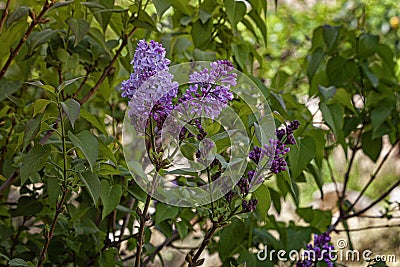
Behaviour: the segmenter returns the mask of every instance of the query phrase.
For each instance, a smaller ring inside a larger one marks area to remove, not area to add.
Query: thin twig
[[[334,175],[333,169],[330,162],[329,163],[329,159],[326,160],[330,175],[332,182],[334,183],[336,194],[339,200],[340,196],[339,190],[338,186],[337,181]]]
[[[46,22],[47,21],[42,19],[43,17],[47,12],[56,2],[55,0],[50,1],[46,0],[41,11],[37,17],[35,17],[34,13],[29,14],[31,15],[32,21],[29,27],[17,45],[11,52],[5,64],[1,70],[0,73],[0,80],[3,78],[6,72],[14,58],[17,56],[24,43],[25,43],[35,27],[39,24]]]
[[[346,172],[344,176],[344,181],[339,203],[340,213],[343,213],[344,211],[344,203],[347,186],[347,185],[349,181],[350,174],[355,157],[357,151],[358,151],[357,147],[358,143],[358,140],[356,145],[352,150],[352,155],[350,159],[349,164],[347,168]]]
[[[86,77],[85,75],[79,87],[75,93],[74,92],[73,98],[76,99],[86,82],[89,76],[89,72],[87,71]]]
[[[148,214],[147,214],[151,199],[151,195],[149,194],[148,193],[146,200],[145,205],[142,212],[138,207],[138,214],[140,219],[140,223],[139,230],[137,238],[137,245],[136,254],[135,267],[140,267],[141,261],[141,254],[143,246],[144,240],[144,233],[145,225],[148,219]]]
[[[189,261],[188,267],[196,267],[198,262],[199,258],[204,250],[209,244],[210,243],[212,238],[215,233],[220,227],[219,223],[215,222],[213,222],[212,228],[208,231],[207,232],[199,248],[192,258],[188,257],[187,256],[188,263]]]
[[[352,232],[357,231],[362,231],[372,229],[389,228],[396,227],[400,227],[400,224],[389,225],[387,224],[385,225],[380,225],[368,226],[360,228],[348,229],[336,229],[337,232],[352,231]]]
[[[0,200],[3,196],[3,192],[8,188],[10,187],[8,186],[11,186],[18,176],[19,173],[17,169],[16,171],[13,172],[9,177],[0,187]]]
[[[67,185],[67,149],[66,144],[65,127],[64,122],[62,116],[62,108],[58,98],[58,111],[61,118],[60,122],[61,124],[61,130],[63,161],[63,174],[62,189],[63,193],[60,201],[57,203],[56,208],[55,215],[52,222],[49,232],[45,236],[45,243],[40,255],[37,267],[41,267],[46,257],[47,251],[52,238],[59,215],[64,212],[64,203],[69,192]]]
[[[45,239],[46,239],[45,244],[41,252],[38,263],[37,267],[41,267],[46,257],[47,252],[51,239],[52,239],[55,228],[59,215],[63,212],[63,208],[66,197],[69,191],[64,189],[63,194],[61,200],[58,202],[55,215],[52,222],[49,232],[46,234]]]
[[[179,239],[179,235],[177,231],[175,230],[174,230],[171,237],[166,239],[163,243],[156,248],[143,262],[141,266],[145,266],[150,262],[152,262],[157,254],[165,247],[171,246],[173,242]]]
[[[389,150],[384,157],[373,174],[371,176],[369,180],[366,185],[365,185],[356,199],[351,205],[349,209],[347,210],[352,210],[353,208],[361,198],[365,192],[371,184],[375,179],[386,161],[389,157],[389,156],[394,149],[397,144],[397,141]]]
[[[7,0],[5,8],[3,11],[0,23],[0,35],[2,31],[8,15],[9,13],[9,8],[11,0]]]
[[[377,199],[369,205],[363,209],[361,210],[346,216],[348,218],[355,217],[359,215],[364,213],[370,209],[378,203],[384,199],[399,185],[400,185],[400,179],[395,183]]]
[[[101,76],[97,82],[94,86],[83,99],[79,100],[80,104],[83,104],[89,100],[96,92],[100,87],[100,86],[104,81],[111,71],[116,61],[122,52],[122,51],[127,44],[129,39],[137,29],[135,26],[128,34],[123,36],[123,40],[120,46],[115,55],[109,64],[104,70]]]
[[[120,231],[120,236],[118,238],[119,243],[117,244],[118,248],[120,248],[120,246],[123,240],[124,240],[123,237],[125,230],[129,222],[131,215],[131,213],[127,212],[129,213],[126,213],[122,220],[123,220],[123,222]],[[135,199],[132,197],[131,196],[128,202],[128,208],[131,209],[132,209],[135,202]]]

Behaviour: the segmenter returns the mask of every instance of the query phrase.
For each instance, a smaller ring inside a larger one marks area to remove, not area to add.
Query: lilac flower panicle
[[[302,254],[306,256],[304,259],[296,263],[296,267],[306,267],[315,266],[317,262],[325,262],[329,267],[333,267],[333,260],[334,255],[331,253],[334,249],[334,245],[330,244],[331,238],[327,232],[320,235],[314,234],[314,245],[308,244],[306,247],[306,251]]]
[[[245,196],[247,194],[248,194],[250,188],[248,187],[250,186],[249,183],[248,179],[244,178],[246,177],[240,177],[242,178],[238,181],[237,185],[239,188],[242,195]]]
[[[130,62],[133,66],[133,71],[128,80],[122,82],[122,96],[125,97],[131,98],[136,90],[146,81],[151,77],[155,75],[157,72],[170,69],[168,67],[170,60],[165,57],[166,52],[162,45],[152,40],[148,43],[144,40],[140,40],[137,45],[133,60]]]
[[[198,116],[205,116],[213,119],[217,117],[227,105],[229,101],[233,100],[233,94],[230,90],[230,87],[236,85],[236,73],[229,73],[233,70],[233,66],[231,62],[224,60],[220,60],[215,62],[210,63],[210,69],[205,68],[190,75],[189,80],[191,84],[186,91],[178,101],[181,104],[176,108],[183,113]]]
[[[165,50],[162,45],[152,40],[148,44],[145,40],[140,40],[137,45],[134,57],[131,63],[133,66],[133,72],[128,80],[122,82],[122,96],[130,99],[128,104],[129,108],[128,114],[131,119],[131,122],[140,133],[146,128],[150,116],[156,121],[158,126],[161,126],[162,124],[174,108],[172,100],[178,94],[178,83],[173,81],[174,77],[169,71],[168,65],[171,61],[165,58]]]
[[[163,122],[171,112],[174,107],[172,103],[173,96],[177,94],[177,90],[178,86],[177,82],[173,81],[173,75],[166,71],[163,71],[158,73],[146,82],[139,88],[135,92],[132,96],[128,104],[129,107],[128,114],[131,119],[131,122],[139,132],[143,131],[146,127],[149,119],[151,117],[156,121],[158,126],[161,126]]]
[[[300,123],[296,120],[287,125],[286,129],[282,128],[276,130],[275,135],[276,135],[276,139],[271,138],[269,141],[269,144],[264,145],[263,148],[255,146],[249,154],[249,158],[258,164],[258,163],[263,157],[267,157],[272,160],[271,164],[270,171],[274,173],[278,173],[286,170],[287,164],[284,157],[290,150],[289,145],[293,145],[297,143],[296,142],[293,131],[299,128]]]
[[[256,199],[250,199],[248,202],[245,200],[242,201],[242,211],[245,212],[251,212],[255,210],[257,206],[258,202],[258,200]]]
[[[225,198],[228,203],[231,203],[234,196],[235,195],[233,191],[229,191],[226,195],[225,193]]]

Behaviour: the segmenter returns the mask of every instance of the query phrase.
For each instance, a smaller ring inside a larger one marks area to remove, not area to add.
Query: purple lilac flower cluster
[[[285,154],[290,151],[289,145],[293,145],[297,143],[292,133],[301,125],[298,121],[294,120],[288,124],[285,128],[278,129],[276,132],[277,139],[270,139],[268,144],[263,147],[254,146],[253,150],[249,152],[249,158],[257,164],[258,164],[263,157],[267,157],[273,160],[269,170],[274,173],[278,173],[286,170],[287,163],[284,158]],[[247,177],[241,177],[236,185],[242,197],[243,198],[247,196],[254,177],[256,176],[256,171],[252,170],[247,172]],[[242,212],[248,212],[253,211],[256,207],[257,203],[257,199],[252,199],[247,202],[244,198],[242,201]],[[235,195],[235,191],[230,191],[225,196],[225,198],[230,204]],[[260,183],[259,179],[254,183]]]
[[[286,125],[286,128],[281,128],[276,131],[276,135],[277,139],[270,139],[269,144],[265,144],[263,148],[255,146],[253,150],[249,154],[249,158],[258,164],[261,158],[266,156],[273,159],[271,164],[270,171],[274,173],[278,173],[286,170],[287,164],[284,157],[290,150],[289,145],[293,145],[297,143],[296,142],[293,133],[299,127],[300,123],[296,120],[295,120]]]
[[[306,245],[306,250],[303,254],[305,257],[305,259],[296,263],[296,267],[308,267],[315,266],[315,262],[325,262],[328,267],[333,267],[333,256],[332,252],[334,249],[334,245],[330,244],[331,238],[327,232],[320,235],[314,234],[314,246],[310,244]]]
[[[233,98],[233,94],[230,90],[230,87],[236,85],[236,73],[231,73],[233,69],[232,63],[226,60],[219,60],[210,64],[210,69],[205,68],[199,72],[195,72],[190,75],[190,86],[178,101],[180,105],[176,108],[181,112],[187,114],[194,115],[198,117],[203,116],[213,119],[217,117],[221,112]]]
[[[133,65],[133,71],[130,76],[128,80],[122,82],[122,96],[125,97],[132,98],[138,88],[151,77],[160,71],[169,70],[170,59],[165,58],[166,51],[159,43],[152,40],[148,43],[144,40],[140,40],[137,45],[133,60],[129,63]]]
[[[173,75],[169,73],[169,68],[170,60],[165,57],[166,52],[162,45],[152,40],[149,44],[145,40],[140,40],[137,45],[134,57],[131,63],[133,66],[133,71],[128,80],[122,82],[122,96],[130,99],[128,104],[130,108],[128,114],[132,121],[132,123],[138,131],[143,131],[146,127],[149,117],[153,117],[159,126],[162,124],[173,109],[172,99],[178,94],[178,83],[173,81]]]

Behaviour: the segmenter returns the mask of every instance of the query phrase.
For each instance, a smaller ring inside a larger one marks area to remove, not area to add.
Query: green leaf
[[[191,34],[195,47],[200,49],[206,46],[210,41],[211,35],[212,37],[213,24],[211,20],[210,20],[205,24],[204,24],[200,22],[202,21],[198,20],[193,23],[192,27]]]
[[[379,78],[372,72],[371,71],[369,67],[367,62],[363,62],[361,66],[363,71],[367,77],[370,82],[371,82],[372,86],[376,88],[378,86],[379,82]]]
[[[332,58],[327,62],[326,71],[330,84],[337,87],[344,86],[352,76],[353,75],[358,72],[358,67],[356,66],[352,60],[347,60],[341,56],[337,56]]]
[[[248,46],[244,44],[240,44],[232,43],[231,45],[235,60],[244,72],[247,68],[246,62],[247,63],[249,55],[249,50]]]
[[[176,224],[175,224],[181,240],[183,240],[188,234],[188,226],[182,221],[178,221],[180,222],[176,222]]]
[[[321,174],[321,170],[316,166],[312,163],[310,163],[309,165],[308,163],[307,169],[311,174],[313,176],[314,180],[316,183],[320,191],[321,196],[322,200],[324,197],[324,193],[322,189],[324,182]]]
[[[8,262],[10,260],[9,257],[2,253],[0,253],[0,258],[3,258],[7,260]]]
[[[361,142],[362,142],[361,146],[363,151],[368,157],[375,162],[376,162],[379,156],[382,149],[382,138],[378,138],[372,139],[372,132],[373,131],[363,132]]]
[[[85,187],[92,199],[96,207],[97,207],[99,198],[101,193],[101,183],[99,178],[96,174],[88,172],[83,172],[85,173],[79,173],[81,180],[85,185]]]
[[[23,196],[21,196],[18,201],[18,205],[16,209],[12,210],[10,210],[10,213],[12,217],[21,216],[37,216],[43,208],[44,207],[42,203],[38,200],[33,197]]]
[[[373,129],[372,139],[382,136],[377,134],[379,132],[380,128],[385,121],[390,115],[393,109],[393,101],[390,99],[385,98],[387,99],[382,100],[378,106],[373,109],[370,116],[371,116],[371,122]]]
[[[100,197],[103,204],[102,219],[103,219],[115,209],[119,203],[122,195],[122,189],[121,185],[118,184],[114,185],[110,185],[108,181],[106,180],[102,180],[101,183],[101,192]]]
[[[290,163],[289,168],[291,172],[293,179],[296,179],[302,172],[315,156],[316,152],[316,144],[311,136],[305,136],[303,139],[299,139],[297,145],[291,147],[289,154],[289,159]]]
[[[342,107],[337,103],[333,103],[328,105],[322,102],[321,102],[319,106],[324,118],[324,120],[333,132],[336,138],[337,138],[340,142],[343,137],[342,127],[343,125],[343,116],[344,112]]]
[[[265,217],[271,205],[271,197],[268,188],[265,184],[261,184],[254,193],[255,198],[257,198],[258,199],[258,203],[256,208],[256,212],[262,220],[265,220]]]
[[[69,119],[72,126],[72,128],[74,128],[74,124],[78,118],[80,113],[80,104],[75,100],[71,98],[63,102],[61,102],[61,107],[62,105],[63,110],[66,114]]]
[[[26,6],[19,6],[21,7],[17,7],[8,17],[6,22],[6,26],[7,28],[11,26],[11,24],[12,24],[25,17],[28,16],[29,12],[31,8]]]
[[[334,97],[336,93],[336,87],[334,86],[324,87],[320,85],[318,87],[319,91],[323,97],[325,101],[326,101]]]
[[[246,5],[242,2],[237,1],[233,0],[224,0],[224,4],[226,11],[227,16],[229,21],[233,28],[236,28],[237,23],[242,20],[242,19],[246,13]]]
[[[34,118],[37,114],[42,113],[44,113],[45,109],[46,109],[47,105],[51,103],[51,101],[46,99],[37,99],[34,104],[34,112],[33,114]]]
[[[267,28],[266,21],[260,17],[260,14],[254,9],[252,9],[249,13],[249,15],[255,23],[258,29],[261,31],[262,37],[266,46],[267,43]]]
[[[190,6],[189,6],[187,1],[185,0],[174,0],[170,2],[173,7],[186,15],[191,16],[192,16],[192,14],[190,10]]]
[[[312,80],[312,79],[320,65],[324,57],[324,53],[322,49],[320,48],[316,50],[307,58],[308,62],[307,69],[306,73],[310,80]]]
[[[45,85],[39,81],[36,81],[32,82],[25,82],[28,84],[34,86],[36,86],[45,90],[49,92],[53,95],[55,96],[55,88],[53,86],[49,85]]]
[[[356,111],[352,103],[351,95],[344,89],[343,88],[339,88],[336,92],[334,99],[343,106],[347,108],[356,114]]]
[[[43,146],[40,144],[35,144],[35,146],[29,151],[25,157],[21,166],[20,172],[21,180],[21,185],[23,185],[26,181],[30,175],[34,174],[43,168],[45,165],[51,152],[50,146],[47,145]]]
[[[53,10],[57,8],[63,7],[75,2],[74,0],[66,0],[68,1],[58,2],[57,2],[52,6],[51,7],[49,10],[49,11]]]
[[[162,16],[165,12],[166,12],[171,5],[170,1],[168,0],[153,0],[153,2],[156,8],[157,14],[159,18],[160,20]]]
[[[331,211],[325,211],[314,209],[310,207],[306,208],[299,208],[298,207],[297,212],[301,218],[302,217],[306,222],[310,224],[310,226],[320,232],[325,232],[330,225],[331,223],[331,219],[332,215]]]
[[[156,205],[155,220],[156,225],[166,220],[175,218],[178,214],[179,210],[179,207],[175,206],[171,206],[163,203],[162,202],[158,202]]]
[[[233,219],[231,224],[229,226],[222,229],[220,235],[220,241],[218,245],[217,249],[220,255],[222,261],[224,261],[232,255],[233,255],[237,247],[242,245],[243,240],[247,237],[248,232],[245,225],[242,221],[237,219]]]
[[[275,75],[271,82],[271,86],[272,88],[280,90],[285,88],[287,81],[290,76],[289,75],[286,71],[282,70],[279,70]]]
[[[74,146],[80,149],[80,150],[84,155],[90,165],[92,172],[98,156],[98,142],[96,137],[92,135],[89,131],[85,130],[81,132],[75,135],[71,132],[69,130],[68,135],[68,136]]]
[[[357,45],[358,51],[358,55],[360,58],[364,58],[368,57],[377,51],[379,43],[379,37],[375,35],[365,33],[363,34],[362,34],[358,40]]]
[[[78,18],[78,19],[72,18],[74,17],[70,17],[66,19],[66,22],[69,26],[74,34],[75,38],[74,46],[76,46],[86,35],[89,31],[90,30],[90,26],[88,22],[86,20]]]
[[[331,50],[336,47],[337,43],[338,43],[340,31],[341,27],[340,26],[336,27],[335,27],[328,25],[324,25],[324,30],[323,34],[324,40],[327,46],[328,50]]]
[[[57,30],[53,30],[49,28],[43,30],[42,31],[32,32],[28,39],[29,41],[29,54],[32,54],[35,49],[39,46],[47,42],[54,37],[57,36],[58,31]]]
[[[43,118],[43,113],[39,114],[35,117],[27,122],[25,128],[24,132],[23,147],[24,150],[31,141],[35,138],[39,131],[41,122]]]
[[[80,117],[84,119],[89,122],[95,127],[102,133],[105,135],[108,135],[105,128],[105,125],[99,121],[97,117],[89,112],[83,109],[81,109],[80,112]]]
[[[107,160],[111,160],[115,165],[117,165],[117,161],[114,154],[108,146],[100,139],[98,139],[99,149],[99,157],[103,157]]]
[[[13,258],[15,259],[11,259],[8,263],[9,266],[25,266],[29,267],[30,266],[25,260],[18,258]]]
[[[5,78],[2,78],[0,81],[0,101],[3,101],[6,97],[10,96],[14,93],[20,89],[21,85],[22,84],[18,81],[10,81]]]
[[[59,93],[63,90],[69,85],[74,83],[76,81],[80,79],[84,78],[84,76],[79,76],[81,77],[78,77],[71,79],[65,81],[60,84],[57,88],[58,93]]]

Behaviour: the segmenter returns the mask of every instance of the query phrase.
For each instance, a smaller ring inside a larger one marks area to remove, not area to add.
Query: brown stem
[[[0,35],[1,33],[3,28],[6,21],[7,17],[9,13],[9,8],[11,0],[7,0],[5,8],[2,14],[1,20],[0,23]]]
[[[336,195],[337,195],[338,199],[340,198],[340,195],[338,186],[337,181],[334,174],[333,169],[330,162],[329,163],[329,159],[326,160],[330,175],[332,182],[334,183]]]
[[[51,7],[52,6],[54,5],[56,1],[54,0],[50,1],[46,0],[41,11],[39,15],[36,17],[32,14],[31,13],[32,21],[29,27],[15,48],[11,51],[10,55],[7,60],[0,72],[0,80],[3,78],[6,72],[14,58],[17,56],[24,43],[25,43],[35,27],[37,25],[41,23],[44,23],[43,17]]]
[[[343,214],[344,210],[344,203],[347,186],[347,185],[349,181],[350,174],[355,157],[356,153],[358,149],[356,147],[352,149],[352,155],[350,159],[349,164],[347,168],[346,172],[344,176],[344,180],[343,187],[339,201],[340,202],[339,206],[340,210],[340,213]]]
[[[40,255],[37,267],[41,267],[46,257],[47,252],[51,239],[52,239],[56,224],[59,216],[63,211],[64,202],[65,202],[67,194],[68,194],[68,190],[64,190],[63,193],[61,200],[57,203],[55,216],[54,217],[49,231],[45,236],[46,241],[45,242],[44,246]]]
[[[394,149],[397,143],[397,141],[390,149],[386,154],[380,163],[375,171],[371,176],[369,180],[366,185],[365,185],[356,199],[351,205],[349,209],[347,210],[352,210],[353,208],[361,198],[365,192],[371,184],[375,179],[386,161],[389,157],[389,156]]]
[[[126,213],[124,217],[123,218],[123,222],[120,230],[120,234],[118,240],[118,247],[119,249],[122,242],[125,230],[129,222],[131,215],[131,213]],[[132,209],[135,202],[135,199],[132,197],[131,196],[128,202],[128,208],[131,209]]]
[[[145,266],[149,263],[154,260],[155,256],[165,247],[171,246],[172,242],[173,242],[179,239],[179,235],[177,231],[175,230],[174,230],[171,237],[166,239],[163,243],[156,248],[143,262],[141,266]]]
[[[104,70],[101,76],[97,82],[94,86],[83,99],[80,100],[80,104],[83,104],[89,100],[96,92],[100,87],[100,86],[104,81],[111,71],[116,61],[122,52],[122,51],[127,44],[129,39],[137,29],[135,26],[128,34],[123,36],[123,40],[120,46],[115,55],[109,64]]]
[[[141,267],[147,266],[148,263],[153,261],[155,257],[164,247],[168,247],[169,246],[173,247],[172,243],[177,240],[179,239],[179,234],[177,230],[174,230],[170,238],[168,238],[151,253],[142,264]],[[191,222],[192,227],[193,226],[196,225],[201,219],[202,218],[198,218]],[[129,258],[125,258],[124,261],[128,259]]]
[[[372,229],[383,228],[400,227],[400,224],[395,224],[391,225],[388,224],[384,225],[380,225],[368,226],[360,228],[348,229],[339,229],[335,230],[338,232],[351,231],[362,231]]]
[[[148,218],[148,214],[147,214],[151,199],[151,195],[149,194],[148,193],[146,200],[145,205],[142,212],[138,208],[139,213],[140,223],[139,230],[137,238],[137,247],[136,254],[135,267],[140,267],[141,259],[141,254],[143,246],[144,240],[144,235],[145,223],[147,222]]]
[[[369,205],[363,209],[347,216],[347,218],[355,217],[362,214],[370,209],[378,203],[384,199],[399,185],[400,185],[400,179],[395,183],[386,191],[377,199]]]
[[[15,181],[18,176],[19,172],[18,171],[14,171],[9,177],[0,187],[0,198],[4,197],[3,196],[3,192]]]
[[[89,72],[88,71],[86,75],[83,79],[79,87],[75,93],[74,92],[73,98],[76,99],[86,82],[89,76]]]
[[[191,259],[189,257],[189,263],[188,267],[194,267],[198,266],[197,263],[198,260],[204,250],[209,244],[211,241],[211,239],[215,233],[220,227],[219,223],[215,222],[214,222],[212,227],[206,234],[199,248],[195,254]]]

